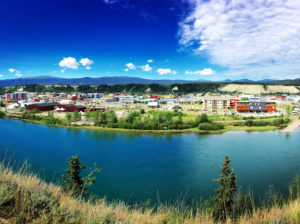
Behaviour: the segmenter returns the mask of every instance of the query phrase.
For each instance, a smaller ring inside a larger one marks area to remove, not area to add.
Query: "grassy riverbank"
[[[166,134],[187,133],[210,134],[217,134],[224,133],[228,131],[266,131],[280,129],[285,127],[289,125],[288,124],[284,124],[277,126],[270,125],[262,126],[238,126],[232,125],[229,123],[225,123],[224,127],[223,129],[215,130],[201,130],[197,127],[193,128],[181,129],[156,130],[150,130],[132,129],[118,128],[100,127],[102,126],[81,125],[73,124],[65,122],[62,118],[58,120],[62,120],[61,124],[50,124],[45,120],[22,119],[22,117],[20,116],[16,116],[8,115],[7,118],[19,119],[25,121],[40,124],[45,124],[60,127],[62,127],[80,129],[97,130],[113,132],[130,133],[143,133]]]
[[[63,193],[60,187],[52,184],[48,184],[44,182],[37,176],[24,171],[26,169],[21,169],[15,172],[0,163],[0,223],[36,223],[41,224],[52,223],[69,224],[76,223],[89,224],[120,223],[124,224],[145,223],[152,224],[185,223],[189,224],[208,223],[214,223],[211,212],[203,207],[194,208],[188,207],[181,201],[172,206],[164,205],[159,205],[151,207],[144,205],[128,206],[123,202],[108,203],[105,199],[89,200],[77,200],[72,198],[67,194]],[[296,197],[295,199],[287,201],[283,203],[273,199],[259,208],[253,208],[234,221],[229,220],[225,223],[238,223],[242,224],[249,223],[299,223],[300,219],[300,198]]]

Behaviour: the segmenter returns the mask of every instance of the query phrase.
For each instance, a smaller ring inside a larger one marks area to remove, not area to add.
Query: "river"
[[[99,196],[106,196],[108,200],[122,200],[129,204],[140,202],[150,199],[154,202],[160,201],[167,202],[173,202],[184,195],[188,195],[187,199],[204,199],[212,196],[217,185],[215,181],[220,172],[221,163],[226,153],[230,158],[237,177],[238,184],[242,190],[251,190],[255,196],[263,196],[268,189],[272,188],[278,192],[287,193],[289,183],[296,174],[300,172],[300,128],[296,129],[293,133],[287,134],[278,131],[252,132],[237,131],[211,135],[185,134],[170,134],[166,135],[156,134],[137,134],[119,133],[90,130],[61,128],[9,119],[0,119],[0,156],[18,164],[23,163],[26,159],[31,166],[30,170],[38,174],[44,180],[59,183],[64,169],[67,168],[66,159],[73,155],[78,155],[83,164],[90,166],[95,162],[102,170],[97,176],[96,183],[89,190]]]

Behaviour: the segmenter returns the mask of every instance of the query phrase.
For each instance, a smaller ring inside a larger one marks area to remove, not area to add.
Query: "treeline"
[[[134,94],[138,94],[145,93],[146,89],[151,93],[165,94],[170,93],[182,94],[195,93],[218,92],[219,88],[224,85],[224,83],[218,82],[204,82],[202,83],[196,83],[174,84],[169,85],[155,84],[123,84],[109,85],[105,84],[96,86],[86,85],[80,85],[74,88],[73,86],[69,85],[51,85],[31,84],[23,86],[24,91],[31,92],[36,92],[40,93],[45,92],[61,92],[70,93],[75,91],[85,93],[93,93],[97,92],[104,93],[122,93],[124,92]],[[17,91],[18,87],[10,88],[0,87],[0,93],[11,92]]]

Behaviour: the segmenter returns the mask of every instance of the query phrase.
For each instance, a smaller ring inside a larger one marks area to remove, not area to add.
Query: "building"
[[[27,93],[25,92],[17,92],[13,93],[8,93],[5,95],[5,99],[8,101],[12,101],[25,100],[27,97]]]
[[[119,98],[119,102],[125,104],[133,104],[135,100],[134,96],[130,95],[120,95]]]
[[[59,104],[57,103],[40,103],[36,104],[31,104],[26,106],[26,109],[29,110],[33,110],[35,109],[39,111],[51,111],[55,109]]]
[[[157,95],[152,95],[151,98],[153,100],[159,100],[161,98]]]
[[[276,112],[276,103],[274,102],[263,100],[256,100],[254,101],[242,101],[236,102],[236,104],[235,108],[237,112],[248,112],[252,113],[254,112],[259,113],[263,112],[265,113],[269,113]]]
[[[203,104],[203,108],[207,110],[210,109],[230,109],[233,104],[232,101],[234,98],[227,97],[215,96],[207,96],[209,97],[204,97],[202,98]]]
[[[85,96],[85,98],[92,99],[99,99],[104,95],[101,93],[86,93]]]
[[[146,105],[150,108],[158,108],[159,106],[158,102],[150,102]]]
[[[81,112],[79,111],[84,112],[85,110],[87,108],[81,105],[70,104],[66,104],[64,105],[57,105],[56,108],[62,108],[65,110],[63,111],[70,112],[74,112],[76,111]]]

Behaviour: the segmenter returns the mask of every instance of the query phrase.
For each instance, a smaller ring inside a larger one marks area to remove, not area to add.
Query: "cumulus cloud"
[[[15,73],[16,71],[16,69],[10,68],[7,70],[11,73]]]
[[[211,62],[228,69],[230,73],[234,73],[238,75],[245,74],[250,76],[254,75],[279,76],[279,70],[291,75],[299,73],[300,67],[300,1],[290,0],[255,0],[251,1],[239,0],[224,1],[224,0],[189,0],[191,7],[191,13],[184,19],[180,23],[180,44],[184,47],[193,49],[196,54],[203,54],[209,57]],[[251,69],[251,73],[247,72]]]
[[[159,75],[165,75],[170,74],[174,75],[178,73],[177,72],[173,70],[169,69],[159,68],[158,70],[157,68],[157,73],[159,73]]]
[[[93,63],[93,61],[87,58],[83,58],[79,61],[80,63],[80,64],[88,69],[91,69],[90,65],[94,64]]]
[[[212,75],[215,73],[211,68],[206,68],[202,70],[192,71],[187,70],[185,73],[185,74],[190,75],[199,75],[203,76]]]
[[[59,62],[59,66],[63,68],[63,70],[68,69],[66,68],[73,69],[78,69],[79,65],[79,64],[75,58],[71,57],[66,57],[68,58],[64,58]]]
[[[129,62],[131,63],[127,63],[126,65],[127,69],[126,67],[127,71],[130,70],[135,70],[136,68],[136,67],[133,63]]]
[[[19,77],[22,76],[21,72],[18,70],[13,68],[9,68],[8,71],[11,73],[15,73],[13,74]]]
[[[153,63],[153,61],[154,60],[150,59],[146,61],[149,63]]]
[[[149,64],[147,64],[143,66],[138,66],[143,70],[141,71],[149,72],[153,69],[152,68]]]

